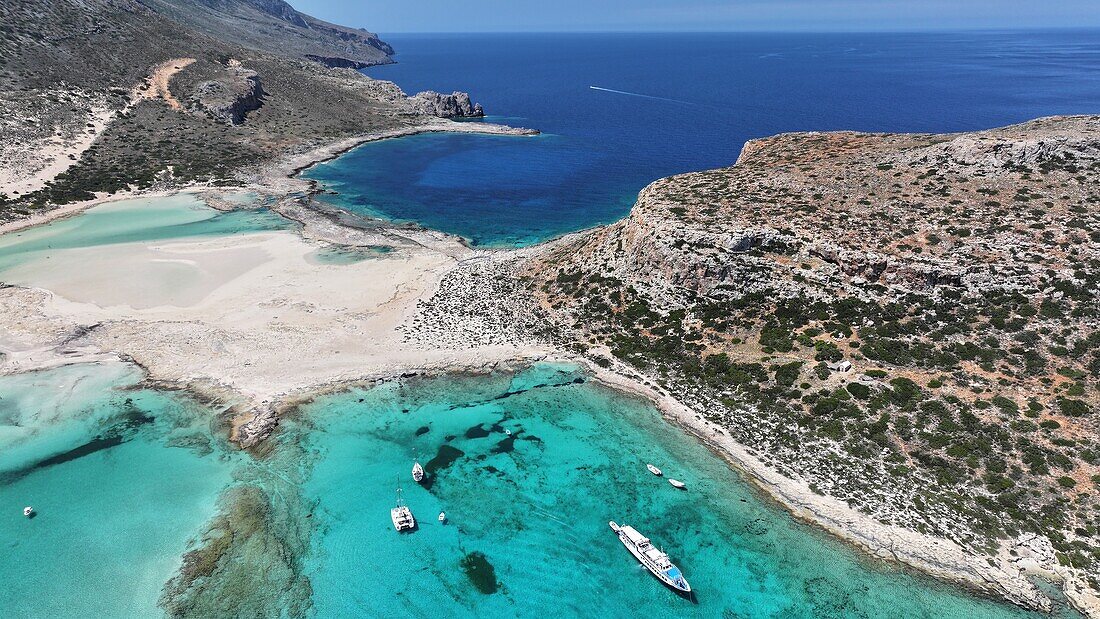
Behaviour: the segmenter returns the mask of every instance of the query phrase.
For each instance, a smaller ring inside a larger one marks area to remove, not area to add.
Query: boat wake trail
[[[630,96],[671,102],[694,106],[698,104],[688,101],[645,94],[599,87],[600,86],[590,86],[589,88],[594,90]]]

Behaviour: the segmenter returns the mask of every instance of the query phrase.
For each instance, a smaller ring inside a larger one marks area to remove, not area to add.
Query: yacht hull
[[[653,548],[648,539],[643,537],[631,527],[625,525],[621,527],[612,521],[609,524],[624,546],[651,574],[665,585],[680,595],[691,599],[692,589],[677,567],[668,560],[667,555]]]

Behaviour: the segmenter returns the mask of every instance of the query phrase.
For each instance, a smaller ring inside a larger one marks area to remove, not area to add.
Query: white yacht
[[[23,510],[23,515],[28,518],[32,517],[35,513],[35,512],[34,508],[30,506],[26,506]]]
[[[441,511],[438,516],[438,520],[440,523],[444,523],[446,521],[446,517],[445,512]]]
[[[687,485],[683,482],[675,479],[669,478],[668,481],[672,486],[678,489],[685,489]]]
[[[391,509],[391,519],[395,528],[398,532],[415,529],[416,525],[415,519],[410,509],[405,505],[401,495],[401,488],[398,486],[397,493],[396,506]]]
[[[418,461],[414,461],[414,464],[412,468],[412,476],[415,482],[419,483],[423,480],[425,476],[425,472],[423,468]]]
[[[679,593],[690,594],[691,588],[686,579],[677,567],[670,560],[667,554],[652,545],[649,539],[644,536],[632,527],[627,525],[619,526],[613,520],[608,524],[618,536],[620,540],[644,567],[665,584]]]
[[[649,471],[656,476],[662,476],[663,474],[661,470],[652,464],[647,463],[646,466]]]

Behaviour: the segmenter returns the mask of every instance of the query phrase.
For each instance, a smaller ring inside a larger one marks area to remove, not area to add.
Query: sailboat
[[[418,461],[414,461],[414,464],[412,468],[412,478],[418,483],[422,482],[425,477],[425,472],[423,468]]]
[[[398,532],[415,529],[416,522],[410,509],[404,504],[401,488],[399,484],[396,491],[397,496],[396,501],[396,506],[391,509],[391,519],[395,528]]]

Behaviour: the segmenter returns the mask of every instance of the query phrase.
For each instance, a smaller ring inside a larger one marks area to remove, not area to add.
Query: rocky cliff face
[[[1051,542],[1060,563],[1100,588],[1100,388],[1100,302],[1100,116],[1041,118],[1021,125],[960,135],[798,133],[751,141],[733,167],[661,179],[642,191],[628,218],[613,225],[560,241],[528,265],[527,276],[546,307],[572,331],[566,342],[606,365],[609,354],[651,376],[784,474],[810,480],[817,491],[844,500],[883,521],[951,539],[981,554],[1026,533]]]
[[[254,71],[237,66],[229,68],[222,79],[204,81],[195,86],[188,98],[186,106],[191,111],[206,115],[220,122],[235,125],[242,123],[249,112],[259,109],[262,105],[264,92],[258,74]]]
[[[141,0],[142,4],[156,12],[188,27],[198,27],[209,36],[266,52],[312,59],[331,67],[361,68],[374,65],[391,63],[392,47],[370,32],[329,23],[300,12],[283,0]]]
[[[469,94],[456,91],[450,94],[443,94],[433,91],[424,91],[408,98],[416,113],[432,115],[447,118],[471,118],[484,116],[484,111],[481,105],[472,103]]]

